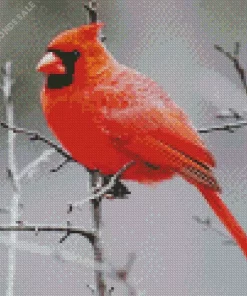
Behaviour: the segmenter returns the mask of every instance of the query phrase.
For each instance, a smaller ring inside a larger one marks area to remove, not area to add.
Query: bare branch
[[[226,111],[222,111],[216,115],[216,118],[223,119],[231,119],[240,120],[244,120],[244,117],[238,112],[234,109],[232,108],[230,108]]]
[[[109,261],[108,263],[112,268],[111,272],[107,274],[108,277],[114,280],[120,281],[120,282],[124,284],[128,291],[128,295],[133,295],[131,296],[137,295],[136,289],[131,285],[130,284],[128,280],[129,274],[136,258],[136,254],[133,252],[131,253],[129,253],[128,256],[126,264],[122,268],[118,268],[114,266]]]
[[[242,128],[242,127],[247,125],[247,121],[240,121],[240,120],[235,123],[231,123],[225,124],[221,126],[214,126],[206,128],[201,128],[197,130],[200,133],[209,133],[215,131],[227,131],[232,133],[236,130],[234,129]]]
[[[197,216],[192,216],[193,219],[199,224],[205,225],[206,229],[212,229],[210,230],[216,233],[220,236],[224,238],[224,244],[229,244],[236,245],[236,244],[229,236],[212,225],[212,223],[210,219],[209,218],[205,219],[203,219]]]
[[[232,133],[237,129],[247,125],[247,121],[244,121],[242,116],[232,108],[229,108],[229,110],[230,114],[221,114],[217,115],[217,118],[223,119],[228,118],[234,118],[238,121],[235,123],[229,123],[222,126],[214,126],[206,128],[201,128],[197,130],[200,133],[209,133],[215,131],[227,131],[231,133]],[[225,55],[231,62],[233,62],[235,68],[237,72],[238,73],[246,93],[247,95],[247,87],[246,74],[244,69],[240,64],[239,59],[240,43],[236,41],[235,46],[234,55],[229,52],[225,51],[222,47],[218,45],[214,45],[214,48]]]
[[[104,262],[102,243],[100,234],[102,223],[102,204],[100,199],[95,199],[91,200],[92,217],[93,225],[94,225],[95,237],[94,244],[92,245],[94,253],[94,258],[95,262],[100,264]],[[98,296],[104,296],[106,291],[106,286],[104,277],[104,273],[102,271],[95,269],[96,294]],[[90,173],[90,183],[92,190],[98,184],[100,180],[102,180],[100,175],[99,173],[94,171]]]
[[[134,165],[135,161],[130,161],[130,162],[126,164],[111,178],[109,182],[106,186],[102,186],[100,190],[93,195],[90,199],[99,199],[99,198],[104,196],[114,185],[117,179],[120,178],[123,173],[129,168],[133,165]]]
[[[5,105],[10,102],[11,96],[11,91],[12,85],[16,82],[12,79],[11,74],[11,70],[12,64],[9,60],[9,62],[6,62],[5,66],[1,68],[1,72],[3,75],[3,84],[1,87],[2,90],[4,95],[4,99]]]
[[[84,8],[86,9],[87,13],[87,24],[96,23],[97,23],[98,19],[98,13],[97,8],[98,6],[97,1],[93,0],[89,0],[88,4],[84,4]],[[99,37],[102,42],[104,42],[106,39],[107,38],[103,35],[101,33]]]
[[[74,203],[69,203],[68,206],[68,213],[72,212],[72,211],[74,207],[80,210],[81,210],[81,208],[85,203],[90,201],[93,200],[98,200],[104,197],[104,195],[108,193],[108,192],[114,185],[117,179],[120,178],[123,173],[136,162],[132,161],[122,167],[116,174],[112,176],[108,184],[107,185],[95,188],[94,188],[96,192],[93,195],[86,198],[82,201]]]
[[[236,42],[235,45],[234,55],[235,57],[239,56],[240,50],[240,42]]]
[[[15,134],[9,129],[7,134],[8,140],[8,166],[7,170],[8,176],[8,180],[10,180],[12,187],[12,195],[10,209],[10,223],[13,224],[19,217],[19,211],[20,187],[19,181],[17,177],[18,171],[16,162],[15,153]],[[1,89],[3,93],[6,115],[6,121],[9,126],[14,126],[14,109],[12,95],[12,85],[14,84],[14,80],[12,80],[12,64],[9,60],[2,69],[1,67],[1,71],[3,75],[3,83]],[[14,292],[14,282],[16,266],[16,251],[14,247],[18,240],[17,233],[12,232],[14,233],[10,233],[10,240],[11,244],[8,250],[8,268],[7,291],[7,296],[13,296]]]
[[[245,71],[243,67],[240,64],[238,57],[239,53],[240,44],[238,41],[236,44],[234,55],[229,52],[225,51],[222,46],[216,45],[214,47],[215,49],[222,53],[232,62],[233,62],[234,67],[239,75],[244,88],[247,95],[247,84]]]
[[[16,134],[23,134],[29,136],[31,141],[40,141],[55,149],[56,151],[57,152],[70,161],[74,161],[70,154],[69,154],[60,146],[48,139],[42,135],[35,131],[30,131],[24,128],[14,127],[9,125],[5,122],[4,121],[0,121],[0,125],[4,128],[9,130]]]
[[[84,4],[84,8],[86,9],[87,13],[87,22],[88,24],[92,23],[96,23],[98,19],[97,5],[98,7],[97,1],[93,0],[91,0],[87,3],[89,4]]]
[[[48,226],[40,225],[41,226],[33,225],[26,225],[22,223],[19,223],[19,225],[0,225],[0,231],[29,231],[38,233],[41,232],[64,232],[72,234],[78,234],[83,236],[88,239],[91,243],[93,243],[95,238],[95,235],[93,231],[87,231],[81,228],[77,227],[70,227],[56,226],[46,225]]]
[[[57,172],[63,168],[64,166],[70,162],[74,162],[74,159],[71,158],[71,159],[66,158],[60,165],[55,168],[51,169],[50,172]]]

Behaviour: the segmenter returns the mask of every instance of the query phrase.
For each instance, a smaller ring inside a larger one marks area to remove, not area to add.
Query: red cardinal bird
[[[123,174],[122,178],[140,182],[150,183],[169,179],[178,174],[198,188],[215,213],[231,234],[247,258],[247,236],[244,231],[226,206],[219,195],[220,189],[211,169],[215,164],[214,159],[184,113],[155,82],[132,69],[118,63],[99,40],[98,36],[102,24],[95,23],[65,31],[53,39],[48,46],[47,52],[37,66],[37,70],[47,75],[41,95],[42,107],[49,126],[57,138],[70,153],[74,159],[91,170],[98,170],[105,175],[110,175],[114,174],[127,163],[134,160],[134,164]]]

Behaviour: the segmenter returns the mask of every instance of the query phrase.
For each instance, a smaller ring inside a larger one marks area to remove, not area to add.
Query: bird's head
[[[109,62],[114,60],[106,50],[98,38],[99,32],[103,25],[102,23],[94,23],[89,25],[85,25],[62,32],[49,43],[46,53],[37,65],[36,70],[47,75],[47,81],[46,86],[50,89],[60,89],[70,85],[76,80],[80,82],[95,78]]]

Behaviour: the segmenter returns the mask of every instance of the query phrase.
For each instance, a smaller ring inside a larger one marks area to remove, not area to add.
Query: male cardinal
[[[57,138],[75,160],[82,164],[90,170],[97,170],[106,176],[113,175],[129,162],[134,161],[133,165],[122,175],[122,179],[127,179],[140,182],[149,183],[170,179],[177,174],[183,177],[187,181],[196,186],[247,257],[247,235],[223,202],[220,196],[220,188],[211,169],[216,164],[211,154],[206,148],[185,114],[155,82],[134,70],[118,63],[106,49],[98,37],[103,24],[99,23],[88,24],[63,32],[53,39],[48,46],[46,53],[37,66],[37,70],[46,74],[46,79],[41,94],[42,107],[49,126]]]

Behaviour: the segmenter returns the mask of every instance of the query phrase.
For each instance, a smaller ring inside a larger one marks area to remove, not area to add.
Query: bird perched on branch
[[[127,67],[117,62],[98,38],[102,23],[93,23],[63,32],[53,39],[48,46],[46,53],[37,66],[37,70],[46,74],[46,79],[41,94],[42,107],[49,126],[57,138],[70,153],[73,158],[90,170],[97,170],[106,176],[113,175],[127,163],[134,160],[134,164],[129,169],[123,173],[122,178],[139,182],[150,183],[161,181],[179,175],[198,189],[247,257],[247,237],[244,231],[221,199],[220,194],[220,188],[211,169],[215,164],[213,157],[207,149],[185,114],[155,82],[134,70]]]

